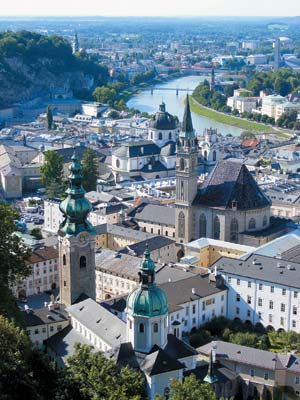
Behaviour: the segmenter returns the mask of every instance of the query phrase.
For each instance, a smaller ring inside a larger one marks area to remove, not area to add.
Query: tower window
[[[213,161],[216,161],[216,152],[214,149],[213,154]]]
[[[254,218],[251,218],[249,222],[248,229],[251,230],[256,229],[256,222]]]
[[[162,134],[163,133],[159,132],[158,139],[161,140],[162,140]]]
[[[80,259],[80,268],[86,268],[87,263],[86,262],[86,258],[85,256],[81,256]]]
[[[64,253],[63,258],[63,264],[65,267],[66,263],[66,256]]]
[[[173,133],[169,132],[169,140],[172,140],[172,134]]]
[[[205,238],[206,236],[206,229],[207,231],[206,222],[206,218],[205,214],[202,213],[200,216],[199,227],[199,237],[202,238],[202,237]]]
[[[154,333],[157,333],[158,331],[158,323],[154,323],[153,328]]]
[[[145,324],[141,323],[139,325],[139,331],[140,333],[144,333],[144,325]]]
[[[182,238],[185,237],[185,216],[183,212],[182,211],[179,213],[178,220],[178,236]]]
[[[64,287],[66,287],[67,283],[66,285],[66,281],[64,281]]]
[[[220,221],[217,215],[214,219],[214,225],[213,223],[214,231],[214,239],[215,239],[219,240],[220,238]]]
[[[230,241],[236,243],[238,240],[238,223],[237,219],[233,218],[231,221],[230,228]]]
[[[184,170],[185,163],[183,158],[180,159],[179,167],[180,165],[180,169],[181,171]]]

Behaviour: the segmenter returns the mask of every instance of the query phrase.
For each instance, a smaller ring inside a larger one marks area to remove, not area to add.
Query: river
[[[180,91],[177,97],[175,91],[161,90],[154,90],[152,95],[150,88],[141,91],[141,92],[134,96],[126,103],[129,108],[135,108],[143,112],[154,113],[158,110],[159,105],[163,100],[166,104],[167,111],[174,115],[177,115],[181,120],[183,116],[184,106],[184,99],[186,95],[186,92]],[[242,131],[242,129],[217,122],[209,118],[192,113],[193,124],[195,129],[198,134],[201,134],[205,129],[210,127],[217,128],[218,132],[224,135],[231,133],[234,136],[239,136]],[[169,81],[166,83],[154,85],[154,88],[157,87],[185,88],[193,90],[199,83],[205,79],[211,79],[207,76],[187,76]]]

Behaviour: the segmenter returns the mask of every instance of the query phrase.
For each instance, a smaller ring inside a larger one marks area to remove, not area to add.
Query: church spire
[[[184,114],[183,118],[182,127],[180,135],[182,137],[190,138],[194,137],[194,131],[192,121],[191,113],[190,108],[189,95],[187,94],[185,106]]]
[[[208,370],[207,374],[204,379],[204,382],[211,384],[217,383],[218,379],[214,371],[213,353],[211,350],[210,354]]]
[[[66,191],[67,197],[60,203],[60,210],[64,216],[64,220],[60,226],[60,231],[63,236],[65,235],[69,237],[76,236],[79,232],[87,231],[92,234],[94,233],[94,228],[87,219],[88,214],[92,210],[92,206],[88,199],[84,198],[85,191],[82,186],[82,176],[81,174],[82,168],[81,164],[74,151],[72,158],[72,162],[69,168],[70,173],[68,177],[69,185],[68,189]]]

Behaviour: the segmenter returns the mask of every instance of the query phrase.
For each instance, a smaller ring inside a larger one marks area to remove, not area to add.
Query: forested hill
[[[79,90],[86,85],[87,79],[93,77],[96,85],[101,85],[107,82],[108,76],[107,68],[89,60],[87,56],[84,52],[73,55],[71,46],[69,42],[63,38],[55,35],[47,36],[27,31],[20,31],[18,32],[0,32],[0,107],[4,107],[13,103],[32,99],[39,96],[46,96],[52,93],[54,94],[66,92],[70,90]]]

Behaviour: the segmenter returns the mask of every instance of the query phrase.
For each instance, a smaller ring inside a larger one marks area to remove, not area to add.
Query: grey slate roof
[[[87,299],[72,305],[67,308],[68,313],[72,316],[88,329],[101,338],[112,347],[116,347],[121,342],[125,342],[126,324],[116,316],[108,311],[107,309],[90,298]]]
[[[218,162],[201,187],[197,194],[193,204],[196,205],[211,207],[232,208],[232,203],[235,202],[238,210],[245,210],[266,207],[270,205],[270,201],[260,189],[258,185],[244,164],[240,163],[239,161],[227,160],[223,160]]]
[[[96,269],[102,271],[118,276],[132,280],[137,281],[139,280],[138,274],[140,263],[141,265],[141,259],[127,254],[119,254],[111,250],[103,249],[95,254],[95,259]]]
[[[158,285],[163,290],[164,290],[167,296],[169,305],[170,304],[178,305],[182,304],[218,293],[227,289],[225,286],[218,289],[214,283],[210,283],[208,279],[208,275],[194,275],[194,276],[174,282],[169,282]],[[192,289],[195,289],[195,294],[192,293]]]
[[[216,355],[216,359],[222,362],[222,360],[230,360],[231,362],[235,362],[251,366],[255,366],[269,370],[282,369],[291,369],[298,372],[300,371],[299,365],[300,361],[296,356],[289,354],[284,354],[274,353],[254,348],[234,344],[222,341],[213,341],[198,348],[197,351],[201,354],[208,356],[214,348],[215,349]]]
[[[184,365],[176,359],[170,356],[162,349],[155,345],[151,353],[146,355],[144,359],[140,362],[140,366],[141,370],[145,372],[149,376],[156,375],[175,370],[179,370],[184,368]]]
[[[114,151],[114,155],[118,157],[133,158],[145,156],[150,156],[160,154],[160,149],[154,142],[146,140],[140,140],[142,141],[138,141],[125,144],[116,150]]]
[[[300,262],[297,263],[280,259],[254,254],[245,259],[233,259],[225,257],[222,257],[212,265],[217,265],[219,273],[225,273],[267,282],[273,283],[278,285],[287,286],[300,289]]]
[[[175,226],[175,208],[160,205],[152,204],[148,203],[148,204],[143,203],[130,213],[130,216],[137,220],[145,221],[146,222],[162,224],[166,225]]]
[[[67,358],[75,353],[75,343],[85,344],[91,346],[92,344],[82,335],[74,329],[70,325],[58,332],[45,341],[46,345],[50,348],[59,356],[60,356],[65,364]]]
[[[187,94],[186,100],[184,113],[182,125],[182,132],[189,133],[193,132],[193,127],[191,115],[189,99],[189,97]]]
[[[26,311],[22,311],[23,319],[24,317],[24,322],[26,327],[42,325],[51,324],[57,322],[67,321],[67,315],[64,310],[65,309],[51,310],[51,311],[47,308],[41,308],[39,309],[31,310],[27,312]]]
[[[155,236],[155,235],[150,233],[144,232],[140,230],[134,230],[130,228],[127,228],[123,226],[114,224],[102,224],[96,226],[95,229],[97,235],[105,234],[105,233],[123,237],[130,239],[139,241],[146,240]]]
[[[147,248],[148,248],[150,252],[161,248],[175,244],[175,240],[173,240],[164,236],[155,236],[153,237],[148,239],[128,246],[119,251],[121,252],[119,253],[130,254],[130,252],[133,252],[138,257],[143,255],[146,249]]]
[[[174,156],[176,153],[176,144],[173,142],[169,142],[161,148],[161,155],[164,156]]]
[[[176,129],[177,124],[176,120],[172,115],[167,112],[166,113],[165,105],[166,104],[162,103],[159,108],[159,111],[155,113],[150,121],[149,126],[151,128],[157,129],[160,130],[171,130]]]
[[[167,334],[167,343],[165,347],[164,346],[164,351],[171,357],[176,359],[180,359],[198,354],[198,352],[192,347],[175,336],[171,334]]]

